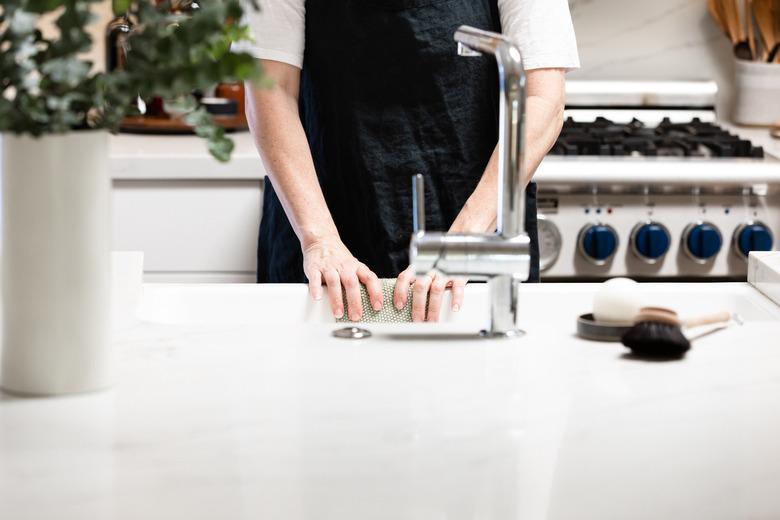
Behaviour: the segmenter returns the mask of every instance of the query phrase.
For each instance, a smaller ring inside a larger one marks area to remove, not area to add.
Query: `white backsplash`
[[[718,104],[720,116],[727,118],[730,114],[733,79],[733,64],[729,41],[707,15],[705,0],[569,0],[577,34],[582,68],[568,75],[572,79],[686,80],[715,79],[721,88]]]

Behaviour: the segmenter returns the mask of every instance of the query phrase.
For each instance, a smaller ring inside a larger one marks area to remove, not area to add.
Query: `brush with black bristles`
[[[732,320],[733,314],[726,311],[701,316],[681,321],[676,312],[671,310],[657,307],[646,307],[641,309],[635,320],[635,325],[622,336],[621,342],[635,354],[646,357],[665,358],[680,358],[690,349],[690,340],[682,331],[682,327],[691,328],[704,325],[724,324]]]

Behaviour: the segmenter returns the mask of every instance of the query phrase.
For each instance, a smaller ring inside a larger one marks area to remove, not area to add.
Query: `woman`
[[[362,319],[360,284],[366,285],[372,308],[379,310],[384,302],[379,277],[397,277],[393,302],[398,309],[405,305],[409,286],[413,285],[413,320],[438,321],[444,289],[451,286],[453,311],[462,306],[464,281],[434,275],[415,277],[408,267],[408,245],[412,231],[411,176],[422,172],[426,181],[426,229],[466,233],[494,231],[496,223],[498,112],[498,77],[493,57],[459,58],[452,34],[462,24],[507,34],[519,43],[527,72],[525,183],[529,181],[559,133],[563,118],[565,70],[578,67],[576,44],[566,0],[265,0],[262,12],[249,19],[257,42],[252,50],[273,82],[272,88],[249,87],[246,113],[267,172],[258,253],[258,282],[308,282],[312,297],[319,300],[326,290],[335,317],[343,316],[342,287],[346,293],[350,320]],[[539,281],[534,183],[528,189],[526,226],[532,241],[531,281]]]

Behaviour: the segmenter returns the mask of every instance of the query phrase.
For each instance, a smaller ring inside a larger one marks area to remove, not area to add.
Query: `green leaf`
[[[225,137],[208,140],[208,149],[212,156],[220,162],[224,163],[229,161],[232,152],[234,148],[234,143],[229,139]]]
[[[190,113],[198,108],[197,100],[193,96],[189,95],[187,96],[183,96],[173,99],[168,99],[164,100],[164,108],[167,113],[174,115],[185,115]]]
[[[32,33],[34,30],[37,17],[29,12],[25,12],[20,10],[16,10],[10,20],[9,26],[10,32],[20,35]]]
[[[232,51],[231,43],[251,39],[250,32],[243,20],[244,9],[258,9],[256,0],[211,0],[200,2],[200,8],[190,15],[170,14],[168,0],[157,5],[147,0],[112,0],[112,8],[119,13],[126,13],[135,27],[126,40],[127,60],[125,69],[98,73],[91,70],[91,64],[80,56],[94,45],[86,28],[93,17],[89,8],[100,0],[7,0],[0,10],[0,130],[33,135],[61,132],[90,127],[116,129],[123,116],[137,112],[136,98],[156,96],[176,100],[174,112],[183,113],[197,135],[207,140],[210,153],[220,161],[228,160],[233,149],[232,141],[203,108],[192,110],[192,90],[204,91],[223,81],[249,80],[268,83],[257,60],[248,54]],[[46,38],[35,27],[40,14],[59,9],[56,22],[59,33],[57,38]]]
[[[130,10],[131,0],[112,0],[112,9],[114,14],[118,16],[126,13]]]
[[[62,6],[66,3],[65,0],[27,0],[25,7],[27,11],[40,14],[52,11]]]
[[[55,82],[59,83],[63,83],[71,87],[75,87],[87,77],[90,68],[88,63],[73,57],[56,59],[44,63],[41,67],[41,71]]]

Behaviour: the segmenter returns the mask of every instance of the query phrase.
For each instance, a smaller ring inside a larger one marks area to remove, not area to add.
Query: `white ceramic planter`
[[[772,64],[741,60],[736,60],[735,74],[736,86],[736,100],[734,108],[734,121],[740,124],[762,126],[768,126],[780,122],[780,64]]]
[[[110,322],[110,182],[108,171],[108,134],[104,132],[83,131],[39,138],[3,135],[2,240],[3,337],[0,384],[6,391],[23,394],[50,395],[87,392],[106,388],[112,384],[112,355],[109,338]]]

